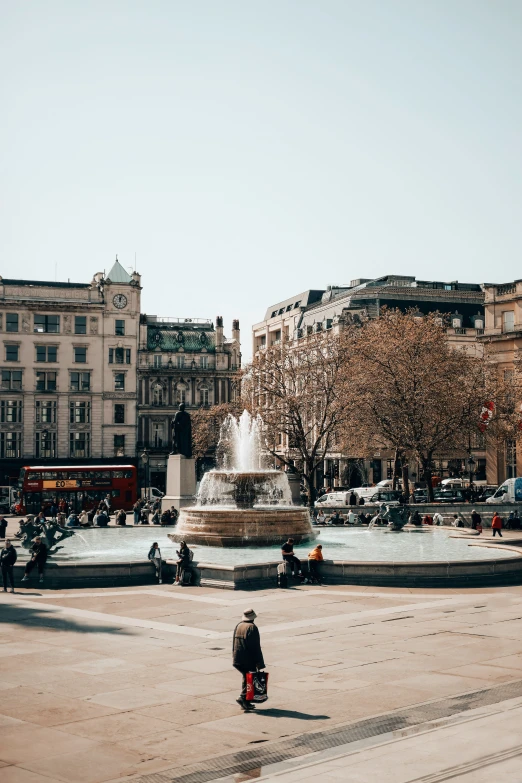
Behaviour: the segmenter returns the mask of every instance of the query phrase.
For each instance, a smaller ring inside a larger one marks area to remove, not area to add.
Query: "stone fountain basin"
[[[171,540],[177,542],[184,540],[194,545],[224,547],[267,546],[278,544],[290,537],[294,539],[295,545],[315,539],[316,535],[311,525],[308,509],[300,507],[259,507],[251,509],[217,508],[209,505],[183,508],[176,530],[168,535]]]

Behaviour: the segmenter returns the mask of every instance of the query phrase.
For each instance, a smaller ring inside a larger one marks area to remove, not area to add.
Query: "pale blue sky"
[[[224,316],[228,335],[232,318],[240,317],[247,354],[250,324],[261,319],[269,304],[299,291],[392,272],[430,279],[501,282],[520,277],[522,180],[522,2],[505,0],[264,0],[256,3],[243,0],[102,0],[1,0],[0,46],[1,90],[1,188],[0,274],[9,277],[54,279],[56,263],[59,280],[87,281],[93,272],[110,268],[116,252],[125,267],[135,264],[143,276],[144,311],[170,316]]]

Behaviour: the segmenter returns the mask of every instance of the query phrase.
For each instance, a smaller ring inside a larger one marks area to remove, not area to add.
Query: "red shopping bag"
[[[269,673],[262,671],[257,671],[255,672],[247,672],[246,677],[247,686],[246,701],[263,702],[268,699],[267,688]]]

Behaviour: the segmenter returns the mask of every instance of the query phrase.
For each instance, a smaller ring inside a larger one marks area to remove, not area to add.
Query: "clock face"
[[[127,299],[125,295],[123,294],[116,294],[113,298],[113,303],[116,308],[121,309],[125,308],[127,304]]]

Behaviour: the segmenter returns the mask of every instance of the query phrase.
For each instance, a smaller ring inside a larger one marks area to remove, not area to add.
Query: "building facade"
[[[435,312],[440,313],[450,341],[457,348],[473,356],[482,355],[483,346],[479,339],[485,332],[484,288],[477,284],[435,281],[421,281],[412,276],[389,275],[374,279],[356,279],[347,286],[330,286],[324,290],[309,290],[270,306],[266,311],[264,320],[252,326],[253,354],[283,339],[297,340],[306,335],[341,329],[344,323],[358,319],[377,318],[384,307],[404,311],[413,310],[420,316]],[[327,455],[322,468],[318,470],[316,485],[353,486],[368,482],[375,483],[392,475],[394,458],[392,453],[380,451],[370,459],[359,459],[357,455],[347,455],[333,452]],[[437,461],[435,472],[443,477],[469,471],[469,459],[473,460],[473,477],[475,481],[486,481],[486,451],[478,435],[468,454],[456,459],[442,459]],[[292,458],[287,436],[282,436],[280,448],[285,457]],[[410,468],[412,481],[420,479],[420,469],[413,464]]]
[[[164,318],[142,314],[140,330],[138,373],[138,452],[144,473],[143,482],[165,491],[167,461],[171,448],[171,424],[180,403],[185,403],[187,410],[231,402],[239,392],[238,372],[241,362],[239,321],[233,320],[231,338],[224,338],[223,317],[217,316],[215,327],[211,320],[201,319]]]
[[[108,275],[96,273],[90,283],[63,283],[0,278],[0,339],[1,343],[0,418],[0,484],[13,484],[21,466],[45,460],[64,465],[71,460],[89,463],[127,461],[136,455],[137,375],[141,282],[139,273],[128,274],[117,260]]]
[[[497,364],[499,372],[507,381],[514,374],[515,362],[519,363],[522,349],[522,280],[516,280],[511,283],[500,285],[485,284],[485,331],[480,340],[489,344],[489,357]],[[487,479],[489,484],[496,485],[512,477],[522,476],[522,451],[514,438],[498,445],[489,444],[487,450]],[[520,405],[521,400],[517,400],[516,404]]]

